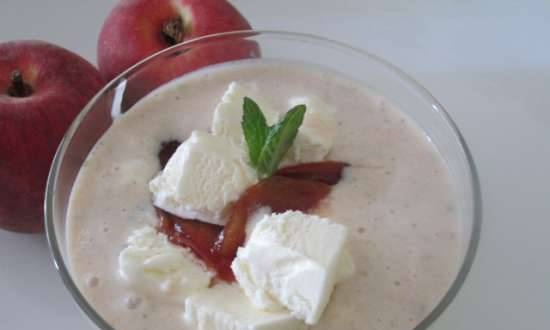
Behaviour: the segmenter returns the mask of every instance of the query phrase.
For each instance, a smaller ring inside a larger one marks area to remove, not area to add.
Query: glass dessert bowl
[[[426,143],[432,146],[439,156],[450,179],[453,192],[453,202],[451,206],[446,206],[457,220],[457,232],[436,232],[435,236],[450,235],[456,242],[456,265],[445,271],[449,273],[448,280],[435,295],[435,301],[418,313],[419,317],[407,325],[399,325],[404,329],[427,329],[452,301],[461,287],[472,264],[479,238],[481,222],[481,199],[478,179],[473,161],[466,145],[458,129],[441,105],[427,91],[411,78],[384,60],[358,49],[337,42],[314,36],[287,32],[252,32],[248,31],[217,34],[186,42],[156,54],[136,65],[111,82],[91,100],[68,131],[55,157],[49,177],[46,195],[46,230],[54,261],[64,283],[82,310],[96,326],[102,329],[115,329],[88,299],[77,282],[70,264],[67,239],[69,202],[78,175],[91,151],[107,130],[128,111],[132,112],[149,93],[177,78],[205,70],[218,64],[229,65],[248,65],[249,61],[292,63],[299,72],[299,66],[310,67],[327,75],[341,76],[363,86],[391,103],[418,127]],[[408,287],[414,294],[416,279],[407,284],[392,279],[395,286]],[[369,230],[359,225],[356,235],[369,235]],[[377,271],[367,279],[367,270],[363,273],[364,281],[376,281]],[[375,266],[390,272],[390,267],[385,263]],[[415,230],[422,231],[425,227],[410,223]],[[377,208],[367,202],[367,195],[364,208]],[[374,224],[381,216],[370,215]],[[429,259],[434,255],[420,255],[420,259]],[[355,153],[368,153],[359,149],[355,146]],[[390,175],[389,171],[381,171],[379,175]],[[370,171],[379,171],[375,163]],[[323,80],[322,73],[313,80]],[[363,119],[360,113],[351,118]],[[398,184],[389,180],[386,185]],[[404,208],[411,207],[406,200]],[[394,215],[396,210],[386,210]],[[188,63],[183,68],[179,63]],[[320,90],[319,84],[313,83]]]

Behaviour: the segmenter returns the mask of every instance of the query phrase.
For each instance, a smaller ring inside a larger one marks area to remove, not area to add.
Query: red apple
[[[252,28],[245,18],[228,2],[224,0],[122,0],[113,10],[105,22],[98,41],[98,62],[100,71],[105,79],[110,80],[134,64],[148,56],[180,42],[209,34],[238,30],[248,30]],[[225,52],[224,56],[230,59],[235,59],[235,52],[243,52],[240,46],[233,46]],[[212,55],[205,51],[201,55],[203,64],[210,61],[210,57],[220,57],[219,50]],[[198,68],[198,63],[187,63],[182,65],[183,71],[190,71],[190,67]],[[243,50],[248,54],[251,50]],[[221,61],[217,58],[214,63]]]
[[[235,34],[235,36],[226,36],[194,43],[192,47],[186,48],[181,51],[176,51],[155,58],[151,60],[144,66],[130,74],[126,84],[121,107],[122,112],[127,110],[141,98],[158,87],[172,80],[185,74],[209,65],[236,60],[259,57],[260,53],[258,44],[254,41]]]
[[[43,42],[35,41],[15,41],[0,44],[0,207],[0,228],[18,232],[43,232],[43,207],[46,181],[51,162],[57,147],[69,125],[88,101],[104,84],[104,80],[96,69],[88,62],[79,56],[63,48]]]

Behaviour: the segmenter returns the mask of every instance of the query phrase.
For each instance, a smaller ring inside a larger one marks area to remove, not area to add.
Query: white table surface
[[[433,330],[452,329],[462,330],[479,329],[491,330],[512,329],[533,330],[550,329],[550,132],[550,1],[494,1],[452,0],[444,1],[410,0],[389,1],[377,0],[280,0],[276,1],[234,0],[235,4],[247,15],[254,26],[261,29],[281,29],[315,33],[357,45],[389,60],[414,76],[438,98],[457,122],[470,145],[480,173],[484,200],[484,220],[481,244],[473,269],[457,298],[434,326]],[[88,322],[81,314],[62,284],[52,264],[44,237],[40,235],[21,235],[0,231],[0,329],[90,329]],[[19,39],[42,39],[65,46],[94,62],[96,40],[101,24],[116,0],[0,0],[0,41]]]

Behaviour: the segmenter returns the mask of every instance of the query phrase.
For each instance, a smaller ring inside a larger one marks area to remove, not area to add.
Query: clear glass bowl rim
[[[64,284],[80,308],[96,326],[103,330],[116,330],[105,321],[86,300],[74,282],[64,261],[56,235],[53,208],[56,181],[62,160],[71,140],[87,113],[93,109],[95,103],[124,78],[144,66],[152,59],[163,54],[168,53],[200,43],[225,37],[246,37],[259,35],[274,36],[299,39],[305,39],[341,48],[367,58],[392,72],[417,92],[426,101],[431,104],[433,109],[441,115],[453,132],[467,161],[473,202],[471,234],[463,261],[456,276],[448,290],[437,305],[413,330],[426,330],[447,308],[454,299],[462,286],[473,264],[479,243],[481,233],[482,215],[482,201],[480,184],[477,170],[469,148],[461,132],[456,124],[445,109],[426,88],[409,75],[391,63],[363,49],[338,41],[312,34],[275,30],[241,30],[208,35],[184,42],[163,50],[150,56],[131,67],[111,81],[90,100],[70,126],[59,146],[51,166],[47,182],[44,208],[46,236],[54,264]]]

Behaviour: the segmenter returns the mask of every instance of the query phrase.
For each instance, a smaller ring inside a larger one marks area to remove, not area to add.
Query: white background
[[[473,269],[458,297],[434,326],[433,330],[508,329],[537,330],[550,328],[550,2],[449,0],[445,1],[410,0],[390,1],[302,0],[234,0],[236,4],[250,20],[254,27],[261,29],[280,29],[315,33],[362,47],[389,60],[415,77],[439,99],[456,121],[470,145],[480,173],[484,200],[484,221],[481,244]],[[0,231],[0,329],[86,329],[90,327],[64,288],[53,267],[44,237],[39,235],[20,235]],[[62,45],[95,62],[95,45],[100,26],[116,0],[0,0],[0,41],[19,39],[42,39]]]

